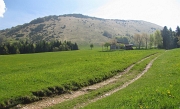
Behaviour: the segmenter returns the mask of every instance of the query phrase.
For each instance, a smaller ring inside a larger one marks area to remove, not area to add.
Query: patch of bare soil
[[[52,106],[56,104],[62,103],[62,102],[73,99],[80,96],[88,93],[89,91],[94,90],[95,90],[104,86],[112,83],[117,81],[122,75],[128,72],[135,64],[134,64],[130,66],[123,72],[118,73],[117,75],[102,82],[89,86],[83,88],[77,91],[73,91],[69,93],[68,93],[53,97],[48,97],[43,99],[43,100],[35,102],[30,104],[22,105],[21,104],[16,106],[16,108],[27,109],[40,109]],[[145,70],[132,80],[131,80],[127,82],[121,86],[116,88],[116,89],[110,91],[103,95],[104,96],[97,97],[94,99],[89,101],[89,102],[77,105],[78,106],[74,107],[75,109],[78,108],[83,107],[87,105],[92,102],[96,102],[96,101],[112,94],[126,87],[130,84],[132,83],[141,77],[151,66],[154,61],[157,57],[151,61],[146,67]],[[148,57],[143,59],[136,63],[139,63],[148,58],[150,57]]]

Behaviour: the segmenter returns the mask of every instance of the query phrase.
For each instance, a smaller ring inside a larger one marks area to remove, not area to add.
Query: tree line
[[[164,49],[168,49],[179,48],[180,46],[180,29],[178,25],[175,31],[174,30],[173,32],[171,28],[168,29],[167,26],[163,26],[165,27],[161,30],[156,30],[153,34],[141,33],[143,34],[136,33],[134,34],[133,39],[131,42],[131,44],[133,44],[136,48],[137,49],[146,49],[151,48],[149,49],[155,48]],[[107,48],[108,51],[108,47],[112,45],[120,46],[121,49],[125,49],[124,48],[123,44],[129,44],[129,41],[127,37],[116,37],[115,39],[109,42],[108,42],[101,44],[102,48],[103,51],[103,46]],[[121,45],[117,44],[117,42],[122,44]]]
[[[2,43],[0,46],[0,54],[4,54],[2,55],[9,54],[20,54],[33,53],[48,52],[59,51],[63,51],[78,50],[78,46],[77,43],[71,43],[71,41],[65,41],[63,42],[59,41],[47,42],[43,40],[44,41],[38,41],[40,42],[33,43],[26,41],[22,41],[11,43],[10,42],[6,43]]]
[[[147,48],[151,48],[168,49],[179,48],[180,46],[180,30],[179,26],[177,26],[176,31],[172,31],[172,28],[168,29],[166,25],[163,29],[163,30],[160,31],[158,30],[154,32],[156,33],[152,34],[149,35],[145,33],[139,34],[134,34],[134,44],[135,44],[137,49],[139,49],[143,47]]]
[[[179,48],[180,46],[180,42],[179,44],[180,40],[180,30],[179,26],[177,26],[176,31],[172,31],[171,27],[169,30],[166,26],[165,26],[161,32],[162,37],[163,41],[163,47],[164,49],[168,49]]]

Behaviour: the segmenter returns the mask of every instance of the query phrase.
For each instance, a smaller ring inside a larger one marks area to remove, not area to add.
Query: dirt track
[[[90,103],[95,102],[100,99],[104,98],[120,90],[127,87],[129,85],[137,80],[148,71],[148,70],[152,65],[155,59],[156,61],[157,58],[157,57],[152,60],[151,61],[146,67],[144,70],[145,71],[143,71],[133,79],[123,84],[122,86],[118,87],[117,88],[106,93],[102,96],[101,96],[89,101],[88,103],[84,103],[76,106],[76,107],[73,108],[75,109],[80,108],[81,106],[81,108],[89,104]]]
[[[104,86],[112,83],[117,81],[122,75],[128,72],[129,72],[129,70],[136,64],[134,64],[129,67],[123,72],[121,72],[115,76],[106,80],[106,81],[101,82],[87,87],[85,87],[77,91],[72,91],[72,92],[67,94],[63,94],[58,96],[47,98],[44,99],[40,101],[25,105],[20,105],[16,106],[16,108],[29,109],[40,109],[52,106],[56,104],[58,104],[65,101],[73,99],[82,95],[86,94],[91,90],[95,90]],[[80,104],[75,107],[74,108],[74,109],[78,108],[83,107],[92,102],[96,102],[96,101],[112,94],[126,87],[130,84],[137,80],[138,79],[143,75],[144,75],[144,73],[148,71],[149,67],[150,68],[154,61],[155,59],[156,61],[157,57],[152,60],[151,61],[146,67],[143,72],[142,72],[133,79],[125,83],[121,86],[116,88],[116,89],[110,91],[103,95],[104,96],[96,97],[95,99],[91,100],[86,103]],[[139,63],[148,58],[149,58],[148,56],[147,58],[143,59],[136,63]]]

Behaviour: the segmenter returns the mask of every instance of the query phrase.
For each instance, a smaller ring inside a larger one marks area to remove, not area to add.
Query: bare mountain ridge
[[[99,44],[108,41],[114,37],[119,36],[127,36],[131,39],[135,33],[146,33],[151,34],[157,30],[161,30],[163,28],[162,27],[152,23],[144,21],[138,20],[127,20],[109,19],[105,19],[93,17],[86,16],[81,14],[65,14],[67,15],[51,16],[47,16],[42,18],[38,18],[28,23],[14,27],[10,29],[1,30],[0,32],[0,36],[4,36],[9,39],[18,40],[22,39],[27,39],[32,41],[35,42],[39,40],[44,40],[48,41],[55,40],[59,40],[63,41],[66,40],[79,43],[90,43]]]

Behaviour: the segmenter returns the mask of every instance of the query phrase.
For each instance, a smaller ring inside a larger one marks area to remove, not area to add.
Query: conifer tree
[[[161,32],[161,33],[163,40],[163,48],[165,49],[169,49],[170,47],[170,33],[166,26],[165,26]]]

